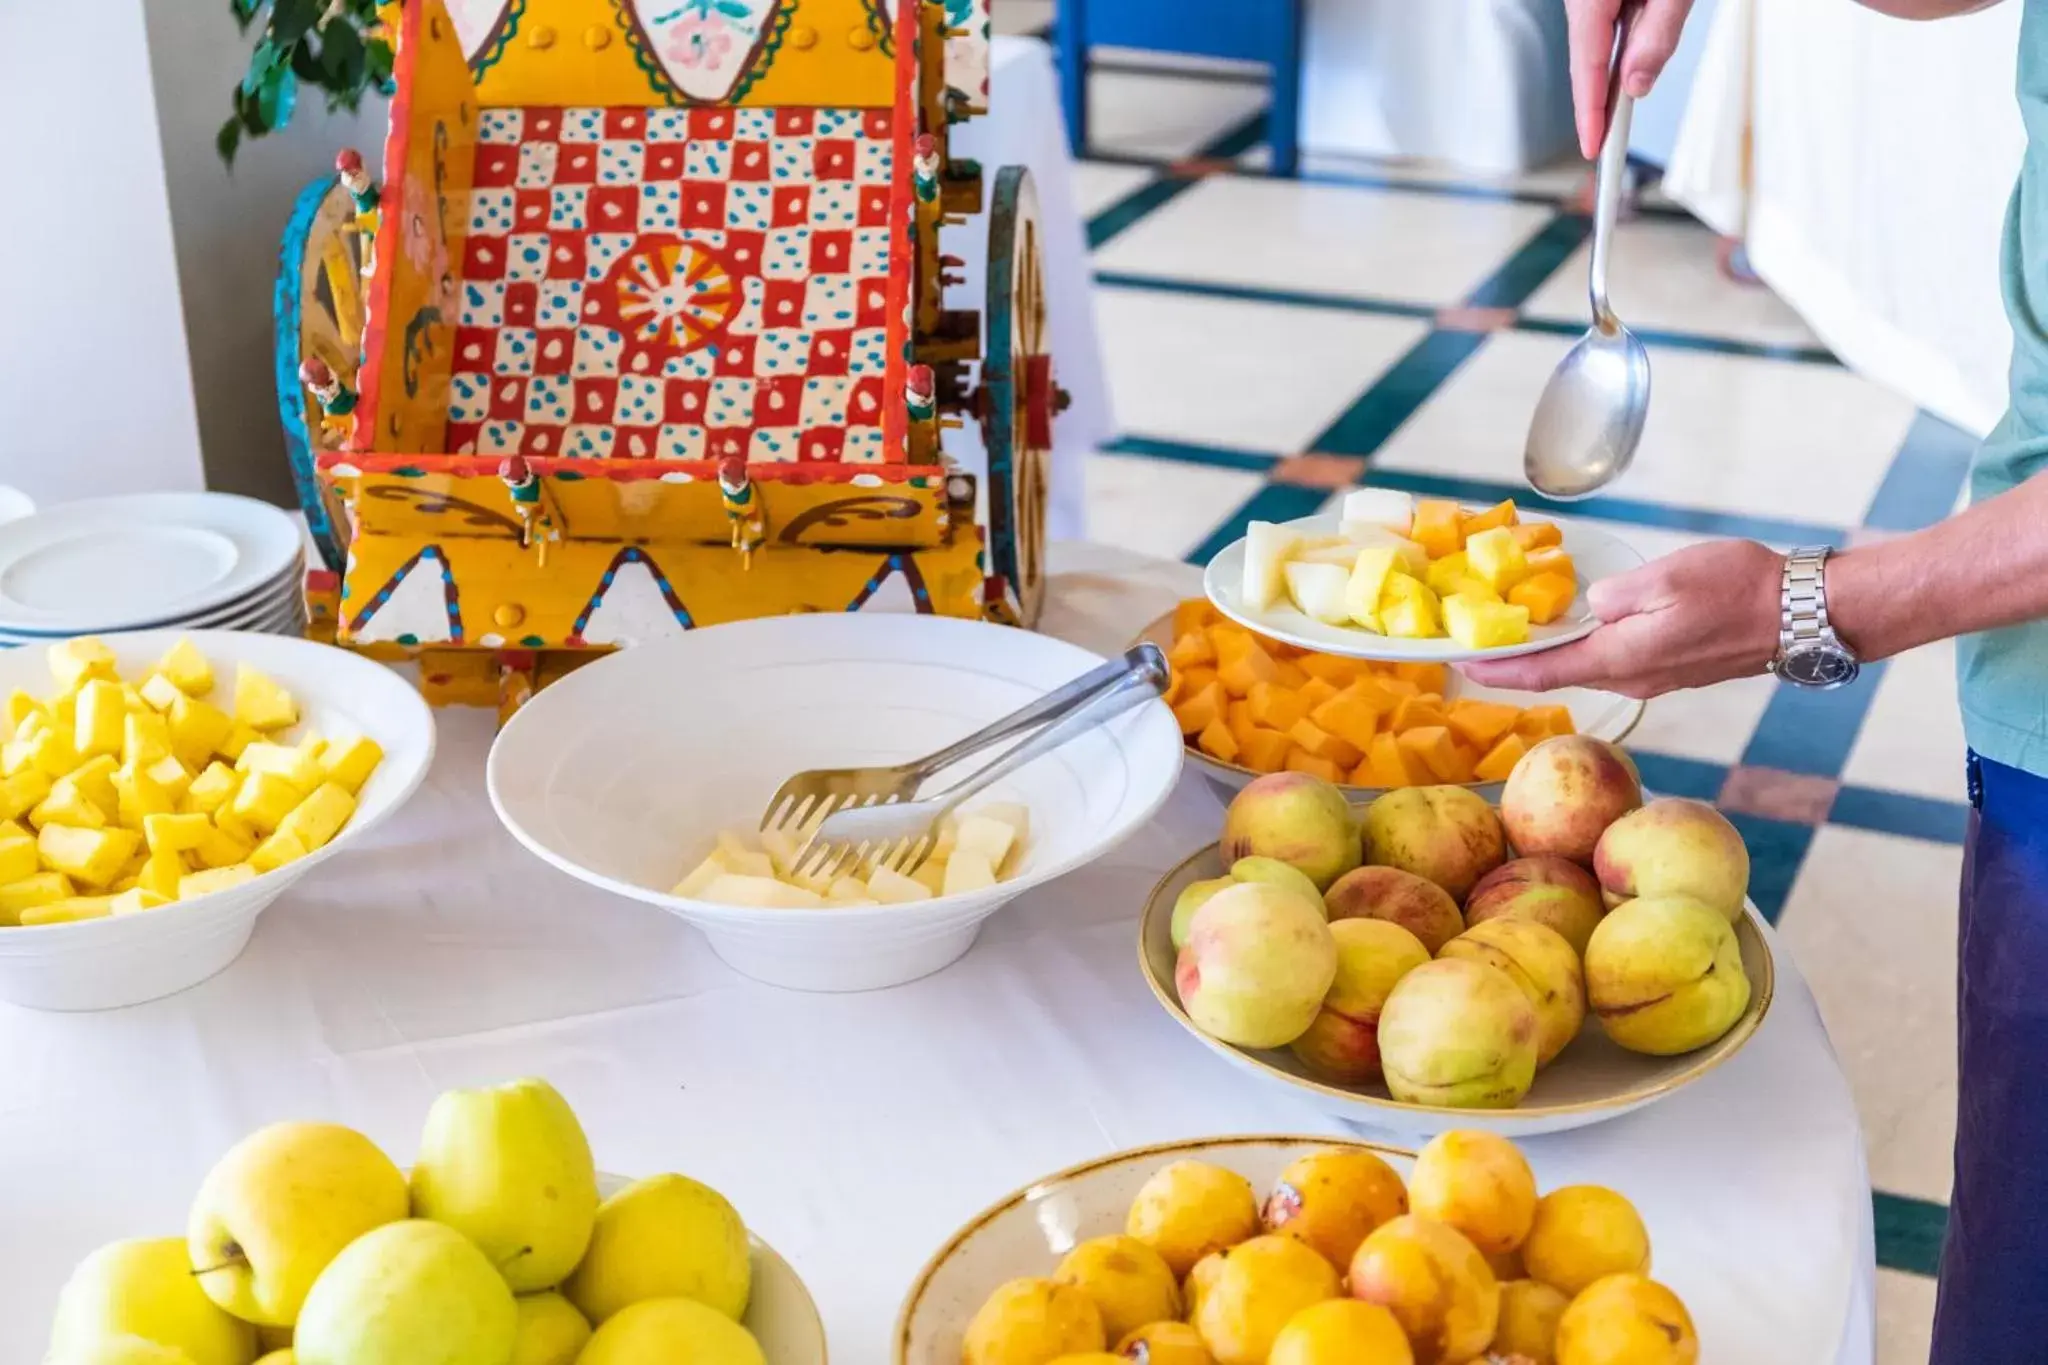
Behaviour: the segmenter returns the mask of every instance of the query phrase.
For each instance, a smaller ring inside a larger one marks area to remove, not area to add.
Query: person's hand
[[[1617,20],[1625,0],[1567,0],[1571,79],[1581,151],[1588,160],[1597,159],[1607,119],[1609,77]],[[1675,50],[1693,0],[1644,0],[1641,13],[1635,19],[1621,69],[1622,88],[1635,98],[1645,97]]]
[[[1721,541],[1687,548],[1630,572],[1594,583],[1587,591],[1588,607],[1604,623],[1586,638],[1552,650],[1500,661],[1460,665],[1467,677],[1486,686],[1539,691],[1565,686],[1590,686],[1637,699],[1762,673],[1775,653],[1779,636],[1783,556],[1753,541]]]

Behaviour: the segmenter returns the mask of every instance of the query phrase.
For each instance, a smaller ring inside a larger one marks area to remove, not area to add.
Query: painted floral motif
[[[764,36],[785,0],[630,0],[635,17],[668,77],[689,99],[711,101],[727,99],[751,66]]]
[[[444,0],[445,7],[454,26],[463,51],[468,58],[474,60],[498,26],[511,0]]]

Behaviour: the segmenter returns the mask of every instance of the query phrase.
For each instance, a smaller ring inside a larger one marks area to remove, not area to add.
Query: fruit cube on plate
[[[1562,529],[1554,522],[1519,523],[1510,528],[1517,542],[1528,555],[1542,548],[1560,546],[1562,542]]]
[[[963,846],[948,860],[942,887],[942,895],[953,895],[983,890],[996,884],[995,864],[979,853]]]
[[[1446,726],[1428,726],[1409,730],[1398,736],[1402,749],[1415,757],[1435,781],[1446,783],[1464,783],[1472,780],[1474,759],[1471,754],[1458,745]]]
[[[1418,499],[1409,536],[1422,546],[1432,560],[1458,551],[1463,542],[1461,509],[1455,501],[1440,499]]]
[[[111,755],[99,755],[81,764],[59,781],[69,783],[95,804],[105,814],[112,816],[118,808],[118,788],[114,780],[118,768]]]
[[[31,767],[20,772],[0,779],[0,819],[15,819],[31,812],[49,793],[52,787],[52,779],[38,768]]]
[[[1548,624],[1564,615],[1577,593],[1577,586],[1574,580],[1552,573],[1544,573],[1531,576],[1516,584],[1508,593],[1508,601],[1527,609],[1534,624]]]
[[[829,903],[846,903],[866,901],[872,901],[866,883],[857,878],[846,876],[833,878],[829,885],[825,896]]]
[[[1381,713],[1355,684],[1317,707],[1309,717],[1316,725],[1362,752],[1368,747],[1378,728]]]
[[[190,767],[203,767],[226,743],[235,723],[225,712],[208,702],[182,695],[166,712],[173,751]]]
[[[1383,588],[1379,608],[1380,623],[1384,633],[1391,638],[1431,638],[1443,634],[1438,615],[1438,603],[1435,596],[1421,580],[1405,574],[1391,574]]]
[[[40,829],[48,826],[59,825],[84,829],[97,829],[111,823],[107,812],[82,791],[73,778],[65,777],[52,784],[48,794],[29,814],[30,821]]]
[[[144,817],[143,828],[145,844],[152,855],[177,854],[197,849],[206,842],[213,825],[205,815],[193,813],[162,813]]]
[[[1495,743],[1475,765],[1474,777],[1481,782],[1504,782],[1515,766],[1527,751],[1527,746],[1520,734],[1508,733]]]
[[[54,724],[37,732],[30,740],[30,764],[52,779],[60,778],[78,766],[81,761],[81,756],[73,741],[71,728]],[[118,749],[118,729],[115,748]]]
[[[1441,696],[1431,693],[1415,692],[1402,697],[1396,704],[1389,718],[1389,728],[1397,734],[1411,729],[1448,724]]]
[[[247,860],[256,840],[237,835],[215,823],[211,826],[203,841],[191,851],[191,855],[206,869],[217,869],[237,864]]]
[[[878,867],[868,876],[867,881],[870,897],[885,905],[908,903],[932,898],[935,892],[919,882],[887,868]]]
[[[24,926],[77,922],[108,916],[112,911],[114,897],[108,895],[72,897],[26,908],[20,912],[19,923]]]
[[[1461,516],[1460,532],[1469,544],[1470,537],[1479,532],[1495,528],[1511,528],[1518,524],[1519,519],[1515,505],[1511,499],[1500,502],[1482,512]]]
[[[18,913],[31,907],[67,899],[74,894],[72,883],[65,875],[52,870],[45,870],[0,887],[0,924],[18,922]]]
[[[18,688],[11,692],[4,703],[0,703],[0,730],[12,735],[30,716],[48,716],[43,704],[26,691]]]
[[[262,738],[262,732],[239,721],[233,721],[228,732],[216,747],[216,752],[231,762],[237,760],[247,745]]]
[[[155,666],[155,672],[166,678],[190,696],[201,696],[211,690],[214,681],[212,668],[205,656],[189,639],[179,639]]]
[[[1576,567],[1570,555],[1560,547],[1544,547],[1527,553],[1526,558],[1530,575],[1554,574],[1575,582],[1577,577]]]
[[[976,853],[984,858],[992,869],[1001,869],[1017,841],[1017,832],[1006,822],[977,813],[960,820],[953,857],[957,858],[961,852]]]
[[[1466,552],[1474,574],[1499,594],[1504,594],[1529,574],[1526,555],[1507,528],[1497,527],[1479,532],[1467,541]]]
[[[1189,598],[1178,603],[1174,609],[1172,627],[1176,638],[1198,632],[1217,621],[1218,615],[1213,605],[1205,598]]]
[[[1247,696],[1247,708],[1255,725],[1264,728],[1284,730],[1301,718],[1305,710],[1298,691],[1288,689],[1278,684],[1264,683],[1253,688]]]
[[[143,702],[159,713],[168,711],[184,694],[172,680],[160,672],[151,674],[137,690]]]
[[[40,868],[36,839],[23,835],[12,835],[0,840],[0,886],[20,881],[35,874]]]
[[[1219,719],[1206,727],[1196,736],[1197,747],[1214,759],[1226,763],[1234,763],[1242,749],[1242,744],[1228,726]]]
[[[1247,606],[1254,611],[1269,611],[1284,593],[1284,566],[1299,542],[1300,537],[1276,523],[1252,522],[1247,529],[1241,591]]]
[[[1426,573],[1430,558],[1429,553],[1419,542],[1379,526],[1360,526],[1354,523],[1346,523],[1344,529],[1354,553],[1367,549],[1389,549],[1395,553],[1396,567],[1419,577]]]
[[[167,899],[177,899],[182,877],[190,870],[181,856],[174,853],[153,854],[145,860],[136,877],[136,885]]]
[[[113,679],[116,675],[117,660],[112,650],[96,637],[85,636],[53,644],[47,652],[47,662],[53,676],[61,689],[67,692],[74,691],[89,679]]]
[[[1387,583],[1396,576],[1397,552],[1390,548],[1382,547],[1362,550],[1346,583],[1345,610],[1352,623],[1368,630],[1384,633],[1380,611]]]
[[[1365,762],[1372,780],[1362,785],[1392,788],[1423,784],[1430,780],[1426,767],[1408,750],[1401,746],[1398,736],[1390,732],[1376,736],[1369,748]]]
[[[1446,630],[1459,644],[1469,649],[1489,649],[1519,644],[1527,641],[1530,613],[1526,607],[1484,600],[1461,594],[1444,600]]]
[[[124,722],[128,713],[128,707],[119,682],[97,677],[87,681],[79,691],[75,711],[73,745],[80,756],[87,757],[97,754],[119,754],[123,744]]]
[[[1335,625],[1345,625],[1349,620],[1345,599],[1350,570],[1346,564],[1294,561],[1285,566],[1287,594],[1304,614],[1316,620]]]
[[[1277,665],[1269,653],[1256,642],[1252,642],[1219,664],[1217,676],[1225,692],[1232,697],[1245,697],[1256,683],[1274,681],[1277,675]]]
[[[277,825],[275,832],[291,836],[309,851],[325,846],[344,827],[356,808],[355,798],[338,786],[323,784],[306,796]]]
[[[245,773],[267,773],[280,777],[301,791],[310,791],[321,783],[323,770],[316,756],[304,746],[285,745],[259,740],[249,744],[235,761],[236,770]]]
[[[1340,507],[1340,519],[1345,522],[1355,522],[1383,526],[1405,535],[1414,517],[1415,500],[1412,494],[1396,490],[1377,488],[1360,488],[1346,495]]]
[[[246,773],[226,810],[255,830],[264,834],[274,831],[303,798],[304,793],[287,781],[271,773]]]
[[[232,888],[255,879],[260,873],[246,861],[186,874],[180,879],[178,899],[183,900]]]
[[[128,829],[141,831],[147,817],[172,813],[176,811],[178,796],[173,789],[158,781],[146,771],[123,768],[112,779],[118,795],[117,823]]]
[[[1511,733],[1521,710],[1513,705],[1490,702],[1475,698],[1460,698],[1449,703],[1446,709],[1448,726],[1456,736],[1482,754],[1488,751],[1502,736]]]
[[[224,763],[215,760],[195,777],[182,797],[181,810],[188,813],[211,815],[226,806],[235,794],[242,778]]]
[[[170,898],[137,885],[111,897],[110,910],[114,916],[138,913],[171,903]]]
[[[1226,696],[1220,683],[1212,680],[1197,693],[1183,698],[1173,709],[1183,734],[1198,734],[1222,719],[1224,715]]]
[[[87,828],[58,824],[45,824],[38,831],[38,849],[43,866],[89,886],[105,886],[116,878],[141,843],[141,836],[135,831],[117,828]]]
[[[975,809],[972,813],[985,818],[999,821],[1010,826],[1016,841],[1020,845],[1029,838],[1031,827],[1029,808],[1021,803],[999,801],[987,803]]]
[[[945,894],[946,868],[950,865],[950,857],[930,856],[909,876],[936,897]]]
[[[232,714],[237,723],[257,731],[271,731],[295,724],[298,719],[297,703],[288,692],[265,674],[245,664],[237,664]]]
[[[1333,761],[1315,756],[1298,747],[1291,748],[1285,763],[1285,770],[1310,774],[1332,783],[1343,781],[1343,770]]]
[[[1545,704],[1526,708],[1516,726],[1516,732],[1533,747],[1536,742],[1554,735],[1569,735],[1575,733],[1575,727],[1568,709],[1562,705]]]
[[[1287,734],[1278,729],[1260,727],[1241,743],[1237,763],[1262,773],[1278,771],[1284,762],[1293,745]]]

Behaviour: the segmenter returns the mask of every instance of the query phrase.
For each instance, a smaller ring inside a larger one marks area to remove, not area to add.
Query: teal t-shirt
[[[2018,68],[2018,97],[2029,140],[2019,181],[2009,206],[2001,258],[2002,283],[2013,334],[2008,411],[1981,447],[1970,478],[1973,503],[2014,488],[2048,467],[2048,0],[2025,0]],[[1958,643],[1960,698],[1969,745],[1989,760],[2048,776],[2048,620],[1963,637]]]

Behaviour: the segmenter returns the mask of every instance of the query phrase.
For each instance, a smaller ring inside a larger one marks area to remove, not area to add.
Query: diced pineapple
[[[163,673],[152,673],[137,690],[143,702],[159,713],[168,711],[185,694]]]
[[[171,903],[171,898],[137,885],[118,892],[111,900],[111,913],[116,916],[143,912]]]
[[[215,761],[193,779],[182,798],[181,809],[186,812],[210,815],[227,805],[240,786],[240,776],[222,762]]]
[[[74,743],[71,729],[53,725],[38,732],[30,741],[32,765],[54,780],[67,774],[80,765],[81,757]],[[114,750],[118,749],[118,721]]]
[[[1447,596],[1456,591],[1459,582],[1476,578],[1467,551],[1459,550],[1432,562],[1424,576],[1428,586],[1441,597]]]
[[[257,731],[271,731],[295,724],[298,719],[298,704],[288,692],[263,673],[245,664],[237,664],[232,715],[238,724]]]
[[[1386,582],[1395,572],[1397,553],[1389,548],[1369,548],[1360,552],[1346,585],[1345,608],[1352,623],[1368,630],[1379,632],[1383,630],[1379,614],[1379,606]]]
[[[254,841],[241,839],[215,825],[210,827],[203,841],[191,851],[192,857],[207,869],[216,869],[242,863],[252,851]]]
[[[992,819],[976,813],[962,820],[953,857],[957,859],[961,854],[978,854],[985,859],[991,869],[1000,869],[1009,855],[1015,842],[1015,831],[1005,822]]]
[[[174,853],[157,853],[146,859],[136,879],[138,887],[167,900],[174,900],[178,897],[181,879],[190,870],[182,858]]]
[[[867,879],[869,894],[883,904],[902,904],[931,899],[935,893],[917,881],[887,868],[876,868]]]
[[[214,812],[212,818],[215,828],[238,842],[252,846],[263,837],[262,833],[228,806]]]
[[[48,796],[52,788],[52,779],[39,768],[32,767],[0,779],[0,819],[15,819],[28,814]]]
[[[816,908],[825,904],[824,898],[809,890],[778,881],[770,877],[758,877],[727,873],[720,876],[703,889],[700,899],[716,903],[770,909],[799,909]]]
[[[248,862],[260,872],[267,872],[308,855],[311,850],[295,835],[281,829],[257,845],[250,855]]]
[[[149,766],[145,771],[149,777],[171,792],[176,797],[182,797],[189,788],[193,779],[192,774],[175,755],[167,755]]]
[[[324,846],[344,827],[356,808],[355,798],[337,786],[323,784],[308,795],[286,815],[277,827],[277,832],[290,835],[310,851]]]
[[[0,728],[11,735],[30,717],[47,717],[47,713],[41,702],[22,689],[15,689],[9,695],[4,704],[0,704]]]
[[[102,813],[112,817],[118,808],[118,789],[113,779],[118,767],[111,755],[98,755],[74,768],[63,781],[67,781],[101,809]]]
[[[282,778],[302,792],[309,792],[322,782],[322,770],[317,758],[303,747],[283,745],[267,741],[255,741],[246,747],[236,761],[236,769],[244,773],[268,773]]]
[[[33,766],[35,754],[32,740],[9,739],[0,743],[0,776],[11,776]]]
[[[102,895],[65,898],[24,909],[20,912],[19,923],[24,927],[75,922],[105,917],[112,912],[114,897]]]
[[[211,690],[214,682],[211,664],[200,650],[188,639],[181,638],[156,665],[155,671],[168,679],[185,693],[196,698]]]
[[[978,852],[963,846],[947,863],[942,895],[964,894],[985,889],[996,884],[995,864]]]
[[[1345,590],[1350,574],[1349,565],[1295,561],[1287,563],[1284,570],[1287,593],[1297,608],[1313,619],[1335,625],[1347,625],[1349,618],[1345,606]]]
[[[1419,577],[1426,573],[1430,558],[1429,553],[1420,543],[1381,526],[1346,522],[1343,526],[1347,539],[1358,549],[1389,549],[1396,553],[1396,566],[1404,571]]]
[[[213,828],[211,821],[203,814],[151,814],[144,819],[143,829],[146,845],[152,855],[177,854],[197,849],[204,844]]]
[[[46,870],[4,885],[0,885],[0,924],[18,923],[19,913],[30,908],[70,898],[75,893],[70,880],[60,872]]]
[[[47,655],[48,666],[60,689],[67,692],[76,691],[87,679],[114,679],[117,671],[117,660],[112,650],[97,637],[83,636],[51,645]]]
[[[854,877],[837,877],[829,885],[825,897],[829,903],[847,903],[872,900],[866,883]]]
[[[152,711],[130,712],[124,717],[121,750],[121,762],[136,769],[146,768],[158,760],[172,755],[174,745],[166,718]]]
[[[228,732],[216,747],[216,752],[232,762],[237,759],[248,744],[259,740],[263,733],[237,721],[232,723]]]
[[[325,779],[352,793],[358,793],[382,759],[383,751],[375,741],[363,735],[351,739],[330,741],[323,749],[320,760]]]
[[[211,703],[182,695],[170,707],[167,717],[173,750],[188,767],[201,768],[225,746],[235,728],[232,718]],[[255,738],[252,730],[248,738]]]
[[[128,708],[119,683],[105,678],[92,678],[80,689],[75,714],[73,745],[79,755],[89,757],[98,754],[118,755],[122,749],[124,726]]]
[[[1384,633],[1391,638],[1432,638],[1442,634],[1436,597],[1421,580],[1409,575],[1396,573],[1389,576],[1383,589],[1379,607],[1380,622]]]
[[[229,889],[252,880],[260,874],[247,861],[233,864],[187,874],[180,880],[178,900],[188,900],[198,896]]]
[[[911,879],[923,886],[935,896],[943,894],[947,867],[950,860],[950,851],[948,857],[942,858],[935,856],[928,857],[917,869],[910,874]]]
[[[1444,600],[1445,625],[1450,637],[1467,649],[1488,649],[1520,644],[1528,639],[1529,613],[1527,607],[1485,600],[1459,593]]]
[[[236,817],[260,833],[267,834],[274,831],[305,796],[300,789],[272,773],[251,772],[245,775],[227,809]]]
[[[1528,575],[1528,560],[1508,527],[1495,527],[1477,532],[1467,541],[1466,550],[1474,575],[1489,585],[1497,594],[1505,594]]]
[[[777,875],[787,876],[796,865],[798,857],[807,841],[785,829],[778,827],[762,831],[760,837],[763,850],[768,856]]]
[[[140,835],[127,829],[78,827],[60,824],[46,824],[39,829],[38,848],[43,866],[89,886],[104,886],[116,878],[140,843]]]
[[[147,772],[124,767],[112,778],[118,797],[117,819],[120,826],[141,832],[148,817],[171,814],[177,808],[177,794],[151,777]]]
[[[35,874],[40,867],[37,843],[32,837],[11,836],[0,840],[0,886],[20,881]]]
[[[738,875],[774,877],[773,860],[764,852],[746,847],[737,836],[722,830],[717,837],[717,852],[726,865],[726,870]]]
[[[82,791],[73,778],[65,777],[52,784],[48,794],[29,814],[29,819],[39,830],[51,826],[67,826],[85,829],[99,829],[111,823],[108,813]]]

